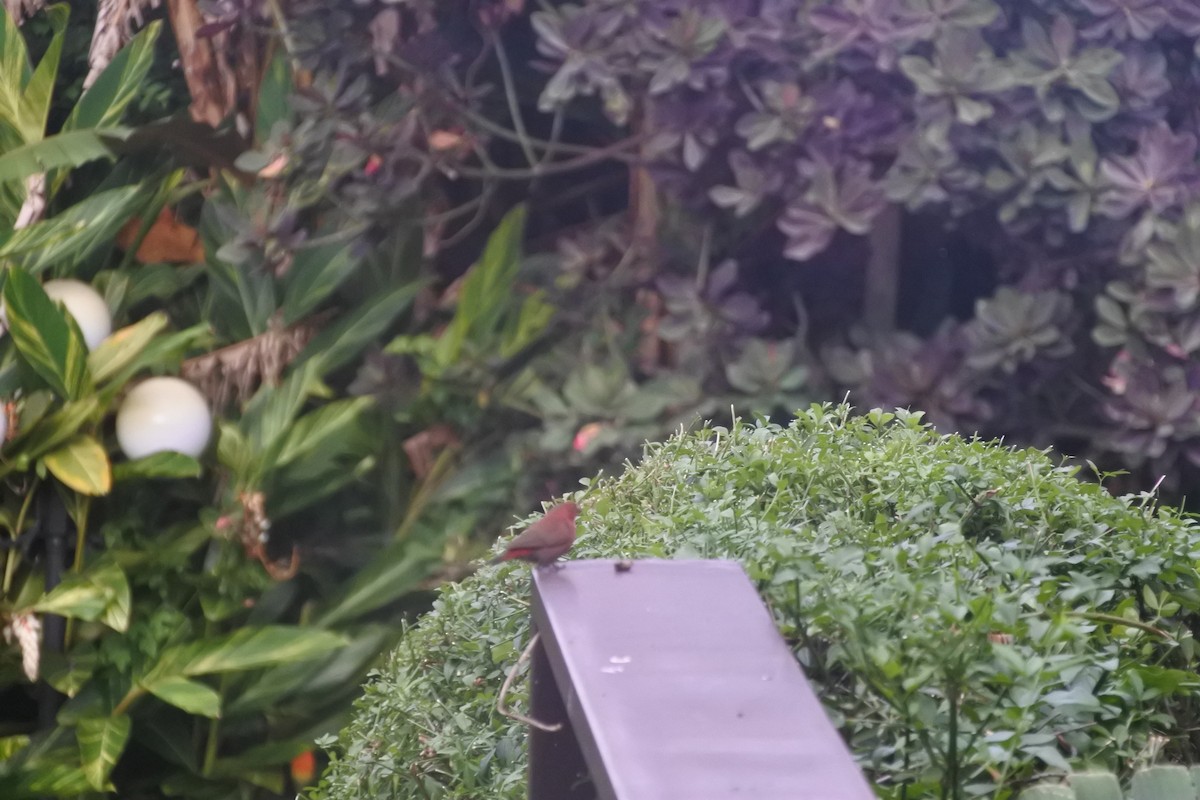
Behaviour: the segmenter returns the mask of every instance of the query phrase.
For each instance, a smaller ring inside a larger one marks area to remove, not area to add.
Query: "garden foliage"
[[[513,212],[480,259],[462,299],[445,313],[457,335],[436,340],[412,310],[424,281],[419,227],[394,225],[382,243],[362,220],[350,221],[311,182],[282,180],[235,157],[297,125],[288,104],[295,73],[281,51],[254,84],[257,113],[246,141],[238,143],[178,120],[125,128],[140,87],[171,50],[160,38],[162,20],[147,24],[72,105],[58,67],[69,25],[67,7],[57,4],[21,28],[5,13],[0,20],[0,251],[5,328],[0,343],[0,395],[7,436],[0,437],[0,715],[0,793],[4,798],[97,796],[278,797],[309,778],[288,767],[321,734],[338,729],[367,669],[394,641],[398,629],[371,615],[420,605],[419,589],[464,543],[494,496],[457,477],[455,454],[474,451],[454,437],[411,451],[402,447],[411,405],[403,394],[391,405],[356,384],[367,348],[378,351],[402,330],[415,349],[441,352],[446,369],[497,350],[515,356],[547,322],[547,303],[490,291],[513,280],[522,263],[523,214]],[[129,386],[152,374],[182,375],[204,390],[215,416],[213,443],[199,458],[165,452],[130,461],[118,450],[111,420]],[[86,280],[103,293],[118,330],[89,352],[74,319],[46,295],[42,278]],[[53,555],[46,535],[61,524],[66,535],[64,559]],[[60,558],[62,582],[49,585]]]
[[[373,212],[422,184],[454,217],[446,230],[468,232],[515,196],[530,197],[533,228],[559,248],[564,280],[581,288],[572,302],[580,335],[568,344],[608,371],[574,378],[577,385],[601,386],[614,401],[670,386],[675,403],[524,403],[546,429],[586,428],[586,457],[635,445],[646,431],[668,430],[680,411],[707,414],[727,400],[766,411],[811,397],[853,395],[862,405],[919,406],[944,430],[980,430],[1111,459],[1175,481],[1200,450],[1195,426],[1197,217],[1197,47],[1200,13],[1190,0],[816,0],[766,0],[429,3],[366,2],[332,13],[302,2],[290,12],[306,63],[324,77],[334,115],[356,133],[339,147],[376,168],[345,185],[354,203]],[[901,248],[872,239],[897,272],[867,272],[869,237],[895,216],[901,216]],[[369,99],[394,90],[405,106],[404,124],[361,114]],[[898,280],[899,307],[871,306],[865,281]],[[566,382],[570,361],[542,364],[541,375],[552,386]],[[555,462],[579,464],[562,435],[554,435]]]
[[[914,413],[874,411],[852,418],[848,407],[811,407],[786,428],[762,423],[705,428],[648,446],[644,459],[620,476],[599,479],[582,492],[581,535],[572,557],[724,557],[740,562],[758,587],[830,715],[882,798],[1010,796],[1036,779],[1059,776],[1081,763],[1123,772],[1158,757],[1195,761],[1191,731],[1200,694],[1194,626],[1200,604],[1196,590],[1200,527],[1144,494],[1117,499],[1039,452],[935,434]],[[496,693],[528,637],[527,569],[509,565],[486,570],[442,591],[432,611],[408,631],[388,664],[369,683],[351,724],[332,745],[334,760],[314,798],[524,797],[524,726],[495,712]]]
[[[1124,794],[1118,778],[1114,773],[1098,771],[1074,772],[1068,775],[1066,782],[1046,782],[1034,785],[1020,794],[1021,800],[1122,800],[1127,797],[1131,800],[1192,800],[1200,794],[1200,770],[1194,767],[1159,765],[1136,771],[1132,776],[1130,791]]]
[[[598,95],[613,122],[625,122],[636,109],[658,183],[687,208],[734,231],[728,246],[746,256],[772,227],[782,234],[781,255],[805,263],[835,245],[837,234],[868,234],[889,202],[913,212],[943,213],[993,261],[1001,288],[976,304],[971,320],[942,327],[922,344],[859,340],[854,368],[845,345],[831,345],[825,354],[830,378],[867,402],[923,407],[939,425],[971,431],[982,428],[1043,443],[1071,440],[1075,448],[1118,451],[1126,463],[1148,461],[1162,471],[1196,459],[1194,355],[1200,348],[1196,277],[1200,186],[1196,151],[1200,120],[1191,101],[1197,91],[1200,13],[1191,1],[912,0],[619,3],[595,1],[538,10],[532,17],[541,52],[556,68],[539,96],[542,109],[554,109],[581,96]],[[907,369],[894,366],[895,359],[918,362]]]

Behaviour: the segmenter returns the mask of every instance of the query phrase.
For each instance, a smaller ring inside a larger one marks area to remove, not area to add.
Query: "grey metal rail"
[[[530,800],[870,800],[874,795],[808,683],[748,577],[736,563],[723,561],[595,561],[569,561],[559,569],[533,570],[533,620],[541,639],[532,661],[531,714],[538,721],[564,724],[557,733],[530,729]]]

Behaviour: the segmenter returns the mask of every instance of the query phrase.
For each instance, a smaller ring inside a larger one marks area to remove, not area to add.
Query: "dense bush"
[[[1200,608],[1195,557],[1200,547],[1200,527],[1144,495],[1116,499],[1040,452],[1005,449],[997,444],[936,435],[911,414],[874,412],[850,419],[849,408],[813,407],[787,428],[764,424],[709,427],[648,447],[644,461],[621,476],[598,480],[583,493],[582,533],[573,557],[732,557],[747,569],[860,763],[883,797],[1009,796],[1030,781],[1085,763],[1123,770],[1146,762],[1148,747],[1170,758],[1195,759],[1194,729],[1200,692],[1193,630]],[[493,711],[503,674],[514,662],[528,631],[525,570],[508,566],[488,570],[443,591],[432,612],[410,629],[392,659],[369,684],[353,721],[333,747],[334,761],[315,798],[523,797],[524,728]]]

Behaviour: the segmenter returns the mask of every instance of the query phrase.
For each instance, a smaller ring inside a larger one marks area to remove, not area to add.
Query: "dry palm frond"
[[[16,23],[19,24],[35,14],[43,8],[46,4],[45,0],[4,0],[4,7]]]
[[[47,202],[45,173],[39,173],[26,177],[26,196],[18,215],[13,225],[14,230],[20,230],[40,220],[45,211]]]
[[[181,373],[183,377],[197,385],[216,409],[226,408],[231,402],[243,403],[262,385],[276,385],[286,367],[304,348],[320,328],[317,320],[307,320],[286,328],[274,322],[263,334],[190,359],[182,363]]]
[[[89,70],[83,85],[85,90],[91,86],[117,53],[132,37],[134,30],[144,24],[142,13],[147,8],[156,7],[160,0],[100,0],[88,58]]]

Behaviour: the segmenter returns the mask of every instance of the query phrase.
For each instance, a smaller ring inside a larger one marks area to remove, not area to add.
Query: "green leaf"
[[[6,445],[5,450],[7,456],[16,460],[32,461],[52,451],[75,436],[81,427],[93,419],[100,410],[99,402],[93,394],[79,400],[66,403],[57,411],[37,421]]]
[[[211,348],[213,340],[212,330],[207,323],[203,322],[178,332],[157,336],[149,341],[133,361],[119,369],[118,374],[110,379],[110,386],[120,386],[135,374],[144,369],[151,369],[157,372],[175,372],[187,352],[197,349]]]
[[[114,153],[107,142],[123,138],[129,132],[123,129],[111,128],[98,131],[89,130],[66,132],[10,150],[0,155],[0,181],[22,180],[29,176],[55,169],[76,167],[94,160],[114,158]]]
[[[79,720],[76,732],[82,766],[91,787],[98,791],[112,791],[109,776],[124,749],[131,730],[131,719],[127,716],[90,717]]]
[[[455,315],[438,340],[439,362],[447,364],[457,361],[465,341],[486,338],[497,331],[505,312],[520,263],[520,247],[524,234],[526,214],[522,205],[507,214],[490,237],[480,260],[468,273],[463,282]]]
[[[295,253],[292,264],[284,280],[283,300],[281,306],[285,323],[290,325],[302,318],[320,303],[328,298],[347,277],[353,272],[361,260],[352,254],[352,243],[335,242],[302,248]]]
[[[330,627],[346,622],[390,603],[411,591],[427,578],[441,556],[440,546],[435,543],[418,543],[412,539],[393,542],[352,579],[340,599],[316,619],[317,624]]]
[[[173,451],[165,451],[129,461],[119,462],[112,467],[112,476],[115,483],[135,479],[168,478],[174,479],[199,477],[203,470],[202,465],[193,457]]]
[[[111,489],[112,483],[111,467],[107,454],[101,444],[93,437],[86,435],[79,435],[60,448],[49,453],[43,457],[43,461],[52,474],[68,487],[83,494],[94,496],[106,495]]]
[[[152,683],[142,683],[143,688],[160,699],[187,712],[210,718],[220,717],[221,700],[218,693],[204,684],[179,676],[166,676]]]
[[[1107,772],[1093,771],[1086,772],[1072,772],[1068,778],[1078,800],[1123,800],[1124,796],[1119,781],[1115,775]]]
[[[51,266],[78,263],[103,246],[111,246],[121,227],[140,210],[145,201],[143,186],[133,185],[98,192],[49,219],[43,220],[16,231],[5,237],[0,234],[0,259],[8,260],[35,274]]]
[[[49,383],[51,387],[65,399],[79,399],[90,387],[90,377],[87,366],[87,349],[75,326],[71,325],[60,307],[48,297],[36,279],[20,268],[10,268],[3,292],[4,302],[9,328],[18,351],[31,368]]]
[[[272,59],[268,64],[258,88],[255,126],[254,130],[256,143],[261,144],[271,135],[272,130],[277,122],[289,119],[291,112],[289,98],[292,88],[292,76],[290,66],[290,57],[286,47],[276,47]]]
[[[266,626],[255,628],[244,628],[226,636],[172,648],[165,653],[160,661],[164,676],[176,675],[191,676],[256,669],[319,657],[346,644],[344,637],[330,632],[311,628],[287,626]],[[162,679],[152,672],[146,683],[154,683]]]
[[[348,645],[322,659],[309,662],[283,665],[263,672],[234,698],[225,702],[226,716],[235,716],[278,707],[284,699],[295,697],[300,704],[325,703],[327,698],[337,696],[349,686],[359,687],[363,676],[382,650],[388,647],[400,634],[394,626],[369,625],[356,629]]]
[[[352,428],[360,424],[362,414],[374,404],[372,398],[361,397],[332,402],[302,417],[284,431],[283,443],[273,463],[274,467],[281,467],[298,460],[320,457],[323,451],[330,449],[348,437]]]
[[[132,601],[130,587],[125,574],[117,564],[111,561],[100,561],[83,573],[69,575],[57,586],[32,606],[29,610],[60,615],[86,621],[99,621],[121,633],[128,629]]]
[[[312,339],[294,363],[294,367],[306,362],[312,362],[318,375],[323,375],[345,363],[387,330],[392,323],[408,306],[419,291],[422,284],[415,282],[403,286],[366,303],[351,314],[346,314],[338,321]]]
[[[141,90],[145,76],[153,63],[156,42],[162,27],[162,22],[157,20],[150,23],[118,52],[76,104],[63,126],[64,131],[106,127],[117,124],[128,106]]]
[[[15,126],[19,118],[19,112],[22,90],[32,74],[28,58],[28,54],[22,34],[14,19],[9,15],[6,7],[0,11],[0,120]]]
[[[294,368],[280,385],[261,388],[252,399],[243,415],[240,427],[253,447],[259,451],[259,455],[268,457],[272,460],[308,397],[315,391],[318,383],[312,364],[308,363]]]
[[[43,660],[41,673],[43,679],[61,693],[73,698],[92,677],[98,664],[99,656],[97,649],[77,645],[67,653],[55,658],[49,656]]]
[[[88,365],[94,380],[100,383],[117,374],[130,364],[134,362],[155,336],[168,326],[168,317],[162,312],[156,311],[134,324],[118,330],[102,341],[88,356]]]
[[[1070,787],[1059,784],[1039,784],[1030,787],[1021,792],[1019,800],[1075,800],[1075,794]]]
[[[42,138],[45,131],[54,85],[58,72],[69,11],[68,5],[59,3],[46,8],[46,17],[53,32],[51,40],[41,60],[23,89],[17,116],[17,126],[25,142],[33,142]]]
[[[1134,773],[1131,784],[1131,800],[1195,800],[1197,795],[1187,768],[1180,766],[1170,766],[1162,765],[1148,768]]]

